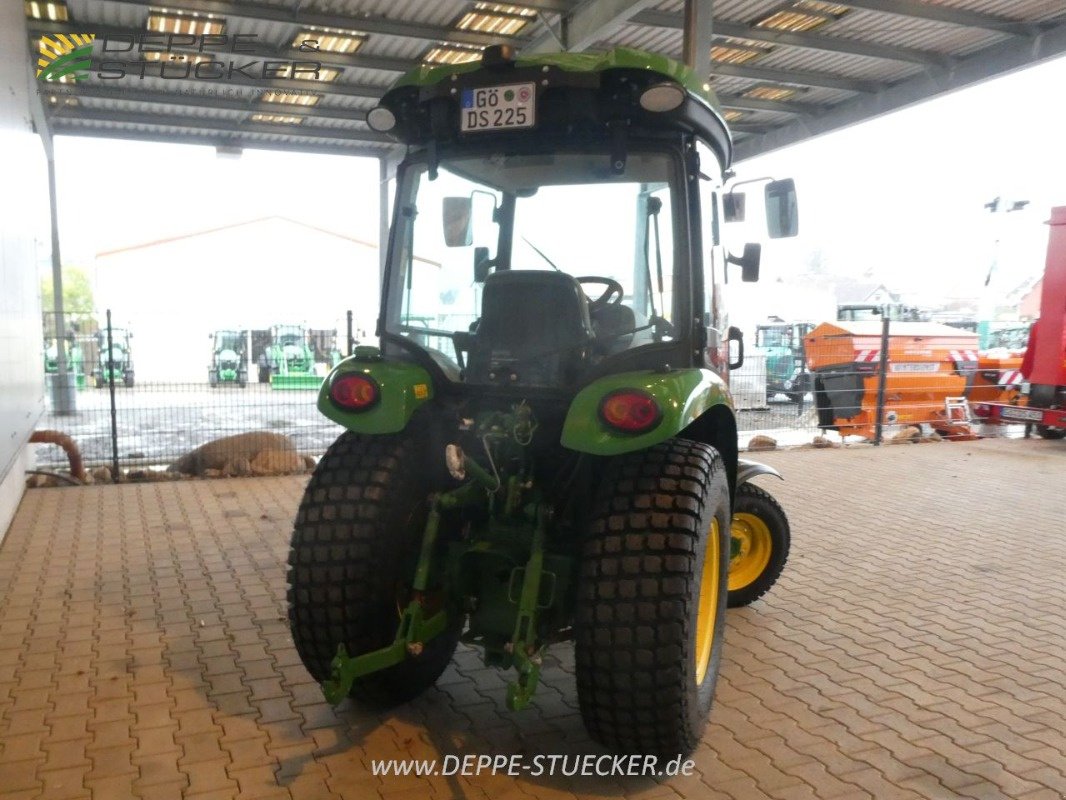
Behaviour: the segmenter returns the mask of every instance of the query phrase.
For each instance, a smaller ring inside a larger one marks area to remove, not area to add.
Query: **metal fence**
[[[86,464],[124,468],[168,465],[197,446],[221,437],[252,431],[268,431],[289,436],[299,453],[318,457],[342,429],[322,416],[316,409],[317,387],[332,363],[350,352],[366,331],[350,312],[339,312],[333,325],[249,327],[222,331],[192,330],[178,317],[154,327],[169,332],[165,339],[120,323],[119,314],[69,315],[66,321],[70,395],[62,398],[57,382],[55,326],[50,314],[44,317],[47,411],[39,426],[68,433],[79,446]],[[770,436],[780,445],[804,444],[823,434],[832,441],[875,442],[917,425],[923,434],[960,435],[965,409],[948,398],[1013,401],[1022,395],[1017,354],[995,360],[965,348],[907,355],[904,342],[884,346],[879,333],[875,340],[826,341],[807,348],[786,377],[756,349],[731,376],[743,447],[756,435]],[[984,426],[972,419],[969,429],[981,435],[1021,435],[1023,426]],[[39,448],[38,459],[43,466],[59,466],[66,458],[57,448]],[[286,356],[285,336],[294,337],[305,362],[302,366]]]
[[[46,412],[38,427],[62,431],[75,440],[87,465],[118,468],[167,466],[196,447],[222,437],[254,430],[287,435],[299,453],[317,456],[340,434],[340,428],[317,412],[316,401],[320,381],[332,365],[352,351],[363,331],[350,312],[341,312],[332,326],[295,324],[193,331],[181,317],[156,314],[152,324],[131,325],[109,310],[102,315],[67,315],[65,352],[69,371],[66,379],[58,373],[54,318],[46,313],[43,327]],[[59,448],[38,448],[38,462],[43,466],[58,466],[66,461]]]

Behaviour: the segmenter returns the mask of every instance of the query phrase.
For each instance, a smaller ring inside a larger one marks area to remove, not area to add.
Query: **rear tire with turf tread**
[[[574,628],[578,697],[582,717],[592,738],[615,752],[654,754],[666,759],[689,753],[699,744],[711,706],[723,644],[727,586],[730,503],[728,479],[722,456],[713,448],[697,442],[674,438],[650,448],[608,460],[594,502],[589,532],[583,544]],[[707,578],[707,616],[702,630],[711,634],[701,681],[697,682],[697,634],[702,578]],[[707,556],[716,557],[706,577],[703,569]]]
[[[776,582],[784,568],[788,557],[790,545],[790,528],[786,514],[780,505],[771,495],[760,488],[746,482],[737,489],[733,510],[734,521],[740,515],[750,515],[759,519],[766,526],[770,549],[768,562],[755,579],[740,587],[728,591],[728,608],[734,608],[746,606],[763,596]]]
[[[399,621],[398,604],[405,603],[422,539],[428,506],[424,447],[415,432],[405,431],[395,435],[363,436],[345,432],[330,446],[313,473],[297,513],[288,562],[288,598],[289,620],[297,650],[309,673],[320,682],[330,677],[332,660],[342,642],[351,657],[384,647],[394,641]],[[446,630],[426,643],[421,655],[355,681],[350,696],[373,708],[387,708],[408,701],[432,686],[451,660],[462,628],[462,618],[455,614]]]

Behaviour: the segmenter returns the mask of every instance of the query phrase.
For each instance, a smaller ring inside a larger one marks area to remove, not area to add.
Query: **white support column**
[[[713,0],[685,0],[684,12],[683,49],[682,59],[687,66],[692,69],[705,80],[711,75],[711,58],[710,54],[713,31],[712,17],[713,11]]]

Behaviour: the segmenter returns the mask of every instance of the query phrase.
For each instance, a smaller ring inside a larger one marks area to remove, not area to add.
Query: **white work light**
[[[381,106],[377,106],[368,112],[366,121],[369,127],[373,130],[379,132],[386,132],[392,129],[396,123],[396,119],[393,113],[388,109]]]
[[[674,110],[681,105],[685,98],[684,90],[677,83],[660,83],[651,86],[642,93],[639,99],[640,104],[645,110],[653,112],[662,112]]]

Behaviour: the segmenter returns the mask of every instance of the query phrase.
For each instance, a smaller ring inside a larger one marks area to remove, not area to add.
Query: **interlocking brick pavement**
[[[430,758],[463,753],[595,753],[577,714],[571,647],[554,648],[532,710],[511,714],[502,707],[507,676],[483,666],[475,651],[462,649],[435,689],[387,715],[329,707],[299,662],[284,620],[284,568],[290,525],[305,479],[289,477],[35,490],[27,493],[0,552],[0,797],[8,798],[341,798],[507,800],[514,798],[860,798],[1056,798],[1066,794],[1066,669],[1063,665],[1066,624],[1066,446],[1061,442],[989,440],[984,442],[759,454],[788,480],[758,479],[785,505],[793,525],[792,557],[778,585],[761,602],[729,614],[726,655],[710,727],[694,755],[695,774],[675,779],[550,777],[376,777],[369,771],[372,758]]]

